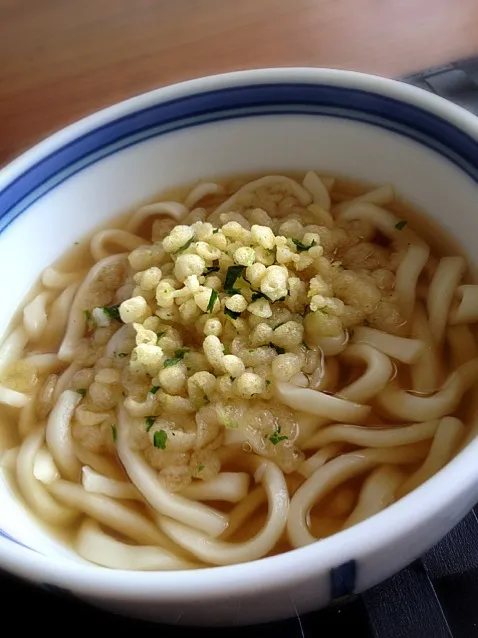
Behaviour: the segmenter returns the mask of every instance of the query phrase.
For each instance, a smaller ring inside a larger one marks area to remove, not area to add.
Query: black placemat
[[[420,559],[387,581],[344,604],[283,622],[244,628],[181,628],[127,619],[94,609],[88,605],[41,590],[0,572],[0,599],[3,623],[17,633],[30,628],[34,622],[38,628],[47,628],[55,636],[74,627],[77,632],[91,632],[106,629],[110,632],[154,632],[162,638],[219,638],[226,635],[230,638],[333,638],[342,634],[356,638],[478,638],[478,505],[448,536]],[[447,98],[478,114],[478,57],[422,72],[406,78],[405,81]]]

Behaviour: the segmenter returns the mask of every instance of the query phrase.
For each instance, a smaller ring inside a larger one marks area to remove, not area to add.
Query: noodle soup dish
[[[407,564],[444,535],[476,501],[478,473],[473,464],[478,426],[478,288],[473,260],[478,176],[476,118],[421,92],[387,80],[340,72],[292,70],[239,73],[180,85],[132,99],[66,129],[5,168],[0,178],[0,262],[15,277],[2,283],[5,302],[0,312],[0,565],[22,576],[121,613],[170,622],[217,624],[260,622],[305,612],[347,595],[360,592]],[[248,609],[239,619],[237,605]],[[213,602],[212,617],[203,608]]]

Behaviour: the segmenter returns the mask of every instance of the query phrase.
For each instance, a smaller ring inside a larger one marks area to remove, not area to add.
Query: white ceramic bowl
[[[142,95],[100,112],[57,133],[3,169],[0,175],[0,333],[5,329],[13,313],[42,270],[93,226],[172,185],[188,184],[199,178],[262,170],[316,169],[379,184],[392,182],[403,195],[432,214],[474,255],[477,247],[478,167],[478,119],[448,102],[401,83],[355,73],[313,69],[278,69],[235,73],[192,81]],[[478,440],[474,441],[442,471],[413,493],[367,521],[327,539],[286,554],[246,564],[188,572],[155,573],[115,571],[88,564],[47,535],[11,493],[3,475],[0,479],[0,567],[36,583],[58,588],[105,608],[147,619],[188,624],[229,624],[262,622],[311,611],[349,593],[363,591],[405,566],[448,532],[478,499]]]

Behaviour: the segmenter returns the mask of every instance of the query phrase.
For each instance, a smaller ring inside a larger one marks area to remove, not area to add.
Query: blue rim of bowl
[[[35,201],[70,177],[105,157],[156,136],[198,125],[243,117],[293,115],[334,117],[364,122],[402,135],[438,153],[478,182],[478,119],[463,109],[424,91],[390,80],[354,72],[305,68],[261,69],[201,78],[141,95],[99,112],[70,126],[44,141],[0,171],[0,233]],[[440,482],[455,486],[450,491],[450,498],[457,498],[476,486],[478,472],[461,473],[461,462],[470,463],[476,450],[465,449],[435,477],[400,501],[374,517],[377,522],[388,520],[393,526],[374,525],[375,537],[370,536],[371,524],[370,519],[329,539],[279,556],[252,561],[264,565],[260,582],[270,590],[282,584],[285,571],[288,583],[301,582],[315,574],[320,564],[325,569],[336,570],[334,555],[330,550],[336,538],[340,537],[340,555],[344,560],[350,553],[352,563],[356,554],[366,556],[389,545],[418,524],[403,512],[420,501],[420,525],[428,525],[444,505],[432,489]],[[216,583],[203,580],[210,569],[188,572],[189,583],[187,588],[180,572],[169,572],[163,588],[152,572],[121,572],[95,567],[95,586],[105,588],[104,593],[132,596],[131,583],[135,584],[134,598],[151,595],[173,600],[180,593],[185,600],[203,599],[204,595],[218,595]],[[5,539],[13,549],[3,555],[7,570],[37,581],[41,572],[54,582],[68,584],[74,575],[76,588],[87,595],[91,587],[91,566],[68,565],[27,546],[4,531],[0,531],[0,550]],[[247,564],[213,568],[214,573],[222,573],[222,594],[250,591],[250,576]],[[206,90],[219,85],[226,87],[218,90]],[[292,566],[301,566],[301,575]],[[159,572],[161,583],[166,574]],[[167,100],[170,95],[182,97]]]
[[[31,205],[57,186],[80,171],[105,158],[149,139],[193,127],[241,118],[296,115],[314,117],[329,117],[357,121],[387,130],[412,140],[434,151],[454,164],[478,183],[478,144],[476,140],[444,119],[417,106],[366,90],[320,84],[296,83],[273,83],[241,86],[209,91],[166,101],[115,119],[65,144],[36,163],[10,182],[0,193],[0,232]]]

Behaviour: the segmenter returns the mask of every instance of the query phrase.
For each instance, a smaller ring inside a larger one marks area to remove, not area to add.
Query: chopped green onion
[[[154,416],[149,416],[145,418],[146,424],[146,430],[148,433],[153,426],[156,420],[156,417]]]
[[[199,465],[198,468],[198,472],[200,472],[204,470],[205,468],[205,466],[203,465]]]
[[[152,386],[149,392],[154,395],[156,394],[160,387],[158,386]]]
[[[234,266],[230,266],[227,271],[225,280],[224,285],[224,290],[228,290],[233,288],[236,281],[243,274],[245,266],[240,265],[236,265]]]
[[[269,345],[271,347],[275,349],[278,355],[279,354],[283,354],[287,351],[284,348],[276,345],[271,342]]]
[[[204,271],[203,274],[206,275],[213,274],[211,273],[217,272],[220,270],[219,266],[209,266],[211,267],[207,267]]]
[[[307,246],[300,241],[301,240],[295,239],[293,237],[292,241],[295,245],[297,248],[298,252],[306,251],[310,249],[312,247],[316,245],[316,241],[314,239],[312,242],[310,246]]]
[[[219,231],[219,229],[214,229],[213,232],[213,234],[217,234]]]
[[[91,322],[92,320],[92,315],[91,311],[87,309],[88,310],[84,310],[84,314],[85,316],[86,322]]]
[[[407,225],[407,221],[403,220],[400,220],[395,226],[396,229],[400,231],[401,230]]]
[[[159,430],[154,432],[153,439],[154,447],[161,449],[166,449],[167,435],[166,431],[163,430]]]
[[[102,309],[105,315],[113,319],[120,320],[121,320],[119,310],[119,304],[116,305],[108,306],[103,307]]]
[[[271,384],[271,381],[268,379],[267,378],[265,382],[267,387],[268,386]]]
[[[275,432],[267,437],[271,443],[275,446],[276,445],[282,441],[288,439],[288,436],[284,435],[280,436],[281,429],[280,425]]]
[[[79,389],[77,391],[78,395],[79,394],[83,397],[87,396],[86,395],[87,390],[83,388]]]
[[[173,366],[178,364],[190,350],[190,349],[186,348],[184,349],[180,349],[175,351],[175,356],[174,358],[166,359],[164,362],[163,367],[165,368]]]
[[[112,437],[114,442],[116,442],[117,438],[117,431],[116,426],[115,424],[111,424]]]
[[[224,355],[226,355],[230,354],[230,346],[228,344],[224,344],[223,349]]]
[[[226,307],[224,309],[224,314],[230,317],[235,320],[240,317],[241,313],[239,312],[235,312]]]
[[[218,293],[214,288],[211,292],[209,300],[207,307],[207,313],[213,312],[214,306],[218,297]]]
[[[235,288],[229,288],[231,289],[226,289],[225,292],[230,295],[239,294],[241,294],[241,292],[239,289]]]
[[[177,254],[185,250],[191,245],[194,240],[194,235],[192,238],[188,240],[185,244],[178,249],[174,254]]]

